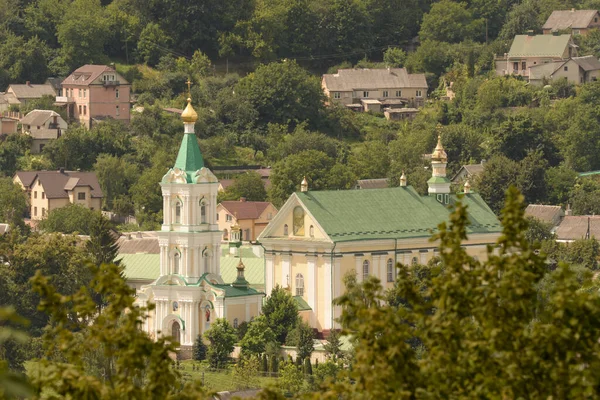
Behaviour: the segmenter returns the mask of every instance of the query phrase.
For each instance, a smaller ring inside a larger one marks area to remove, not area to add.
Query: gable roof
[[[466,171],[466,172],[469,177],[473,177],[478,175],[482,173],[484,170],[484,166],[483,162],[478,164],[472,164],[462,165],[461,167],[451,180],[453,182],[457,181],[456,180],[460,175],[463,170]]]
[[[323,75],[324,82],[328,90],[333,91],[351,91],[361,89],[382,89],[405,88],[428,88],[427,82],[424,74],[408,74],[405,68],[391,68],[389,69],[339,69],[336,74],[327,74]]]
[[[119,81],[121,85],[125,85],[129,84],[121,75],[117,73],[115,69],[109,66],[103,65],[99,65],[87,64],[72,72],[67,78],[62,81],[62,84],[76,85],[87,86],[95,81],[99,76],[105,72],[115,73],[118,77]]]
[[[516,35],[513,41],[510,49],[508,53],[508,58],[515,57],[562,57],[566,49],[571,43],[571,35],[565,34],[567,35]]]
[[[37,171],[17,171],[15,175],[17,176],[25,188],[29,189],[33,183],[38,173]]]
[[[543,30],[558,30],[588,28],[588,27],[598,12],[597,10],[576,10],[573,9],[569,10],[554,10],[543,26]]]
[[[600,70],[600,62],[596,57],[592,55],[588,55],[588,56],[577,57],[573,57],[572,60],[576,63],[585,71],[589,71]]]
[[[600,239],[600,216],[565,216],[564,218],[556,230],[557,240],[575,240],[595,237],[597,240]]]
[[[268,202],[244,201],[223,201],[220,203],[231,215],[235,215],[237,220],[250,219],[258,219],[263,212],[272,203]]]
[[[535,217],[541,221],[554,224],[556,220],[557,223],[562,215],[564,217],[564,212],[560,206],[544,205],[531,204],[526,207],[525,211],[525,215]]]
[[[22,118],[20,122],[25,125],[40,126],[44,124],[49,119],[55,116],[62,119],[60,115],[54,111],[50,110],[41,110],[35,109],[30,112]]]
[[[47,84],[11,84],[7,89],[7,93],[9,90],[13,92],[17,99],[35,99],[40,98],[45,95],[56,96],[56,92],[51,84],[45,83]]]
[[[50,199],[59,198],[68,198],[68,191],[75,187],[80,187],[89,186],[91,189],[91,196],[94,198],[102,198],[103,194],[96,176],[94,172],[58,171],[42,171],[36,172],[36,176],[29,186],[34,182],[37,177],[44,189],[46,197]],[[21,172],[17,172],[17,176],[21,176]]]
[[[448,208],[431,196],[421,196],[411,186],[381,189],[361,190],[300,192],[294,194],[308,210],[332,241],[337,242],[371,239],[393,239],[423,237],[431,236],[432,231],[436,231],[438,224],[448,219]],[[474,192],[463,197],[462,201],[468,208],[470,223],[466,233],[496,233],[502,230],[498,219],[479,195]],[[451,205],[457,202],[457,195],[449,195]]]

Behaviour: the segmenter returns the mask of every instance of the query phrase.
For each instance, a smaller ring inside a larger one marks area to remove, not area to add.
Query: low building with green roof
[[[495,243],[501,232],[501,223],[479,194],[471,192],[468,180],[461,195],[450,193],[450,182],[446,176],[447,156],[440,139],[432,155],[432,177],[428,183],[428,195],[421,195],[407,183],[407,177],[403,174],[400,187],[335,191],[309,191],[309,182],[303,181],[300,192],[294,193],[259,237],[259,241],[265,249],[265,287],[267,295],[277,285],[288,289],[295,298],[304,319],[322,333],[338,327],[334,322],[341,310],[332,306],[332,300],[344,293],[343,278],[347,273],[355,273],[359,281],[370,275],[376,276],[388,288],[392,287],[396,278],[396,264],[427,264],[438,254],[437,244],[429,240],[440,223],[448,220],[450,207],[460,201],[468,207],[468,238],[463,243],[471,257],[487,258],[487,245]]]

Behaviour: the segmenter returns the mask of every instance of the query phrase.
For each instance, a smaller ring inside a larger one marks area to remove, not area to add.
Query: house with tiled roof
[[[73,71],[67,78],[62,81],[62,95],[56,98],[57,104],[66,107],[68,117],[77,120],[84,126],[90,128],[94,122],[100,122],[108,118],[119,120],[128,123],[130,119],[130,83],[111,66],[87,64]]]
[[[462,165],[458,172],[454,176],[451,180],[453,184],[463,184],[468,178],[472,181],[479,175],[484,171],[484,160],[480,163],[474,164],[470,164]]]
[[[223,240],[228,240],[233,225],[239,225],[242,233],[242,240],[247,241],[255,241],[259,234],[261,233],[276,214],[277,210],[272,203],[266,202],[248,201],[243,197],[238,201],[223,201],[217,205],[217,221],[219,226],[219,230],[223,233]]]
[[[53,97],[56,96],[56,91],[52,85],[48,83],[40,84],[33,84],[28,81],[23,84],[10,84],[4,93],[0,93],[0,113],[9,110],[10,106],[23,106],[33,100],[37,100],[45,96],[49,96]]]
[[[587,35],[590,30],[600,28],[600,15],[598,10],[577,10],[572,8],[569,10],[554,10],[548,18],[542,28],[544,34],[551,34],[555,32],[568,31],[574,35]]]
[[[318,332],[326,332],[339,327],[335,321],[340,315],[340,308],[332,306],[332,301],[344,293],[343,277],[349,273],[356,274],[359,282],[369,276],[376,276],[386,288],[391,288],[396,278],[396,263],[410,264],[428,264],[438,253],[438,243],[429,241],[440,223],[449,219],[448,207],[461,201],[467,208],[470,224],[467,229],[468,238],[462,242],[468,254],[483,260],[487,257],[487,245],[495,243],[500,234],[501,226],[498,219],[479,194],[471,192],[470,185],[465,184],[462,200],[450,191],[451,181],[446,177],[447,155],[439,139],[431,158],[432,176],[428,181],[428,195],[424,196],[407,184],[410,177],[401,176],[400,187],[360,190],[310,191],[308,182],[302,182],[299,192],[293,193],[258,239],[265,250],[266,275],[265,284],[267,296],[276,285],[289,289],[292,295],[301,297],[309,307],[300,313]]]
[[[78,204],[93,210],[101,210],[103,194],[95,173],[91,172],[67,171],[61,169],[57,171],[17,171],[12,180],[18,184],[27,192],[30,199],[30,215],[32,220],[39,220],[45,217],[52,210],[71,204]]]
[[[324,92],[331,103],[343,104],[350,107],[357,106],[363,111],[383,111],[388,108],[401,108],[406,106],[413,107],[422,106],[427,96],[428,85],[424,74],[409,74],[405,68],[389,68],[385,69],[340,69],[334,74],[324,74],[321,83]]]
[[[561,222],[565,216],[565,212],[561,206],[546,205],[536,204],[531,204],[526,207],[525,212],[525,216],[533,217],[544,223],[548,224],[554,228],[558,226]]]
[[[516,35],[513,41],[509,51],[502,56],[495,59],[496,69],[496,75],[520,75],[528,78],[530,68],[536,66],[561,61],[567,60],[578,55],[577,48],[570,34],[537,35],[530,33],[526,35]]]
[[[22,132],[27,134],[32,137],[31,153],[36,154],[41,152],[45,146],[53,140],[58,139],[66,130],[68,126],[65,120],[57,113],[51,110],[36,110],[31,111],[21,119]]]
[[[588,239],[595,238],[596,240],[600,240],[600,216],[588,215],[581,216],[565,216],[557,227],[555,232],[556,240],[560,242],[571,242],[582,239]]]
[[[575,57],[565,60],[555,61],[550,63],[535,65],[529,68],[529,82],[538,85],[542,85],[552,80],[566,78],[569,83],[576,84],[582,84],[598,80],[600,76],[600,61],[593,55],[579,57]]]

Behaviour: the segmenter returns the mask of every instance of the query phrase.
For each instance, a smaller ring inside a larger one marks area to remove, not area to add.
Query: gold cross
[[[188,87],[188,96],[191,97],[191,85],[192,83],[190,79],[188,78],[187,82],[186,83]]]

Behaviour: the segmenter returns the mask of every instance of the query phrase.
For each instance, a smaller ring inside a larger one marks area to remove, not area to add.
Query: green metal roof
[[[578,174],[579,177],[590,176],[596,175],[600,174],[600,171],[590,171],[586,172],[583,172]]]
[[[263,293],[256,290],[250,287],[245,288],[235,287],[228,284],[220,285],[213,285],[212,286],[221,289],[225,291],[225,298],[236,297],[256,295],[264,295]]]
[[[196,135],[191,133],[186,133],[183,138],[175,164],[176,167],[186,172],[188,184],[192,182],[193,173],[204,167],[203,158],[198,143]]]
[[[416,237],[429,237],[440,222],[448,220],[449,211],[446,206],[437,201],[436,196],[421,196],[411,186],[393,188],[362,190],[297,192],[298,197],[333,241],[338,242],[361,240],[412,238]],[[468,208],[470,223],[466,233],[494,233],[502,231],[499,220],[478,194],[471,193],[464,196],[462,201]],[[456,195],[449,195],[450,205],[458,201]]]
[[[567,35],[516,35],[513,41],[510,49],[508,53],[508,58],[517,57],[562,57],[570,42],[570,35],[566,34]]]
[[[308,303],[301,297],[303,296],[293,296],[293,298],[296,302],[298,309],[298,311],[308,311],[313,309],[308,305]]]
[[[118,258],[122,259],[120,264],[124,266],[124,273],[127,279],[134,279],[155,280],[160,275],[160,261],[159,254],[148,254],[145,253],[141,254],[119,254]]]
[[[433,176],[426,182],[431,183],[450,183],[450,180],[445,177],[433,177]]]
[[[264,285],[265,281],[264,276],[264,258],[243,258],[243,262],[245,266],[244,274],[246,279],[250,284],[255,286],[260,285]],[[234,282],[237,277],[237,266],[239,262],[239,258],[232,256],[223,256],[221,259],[221,276],[224,282]]]

